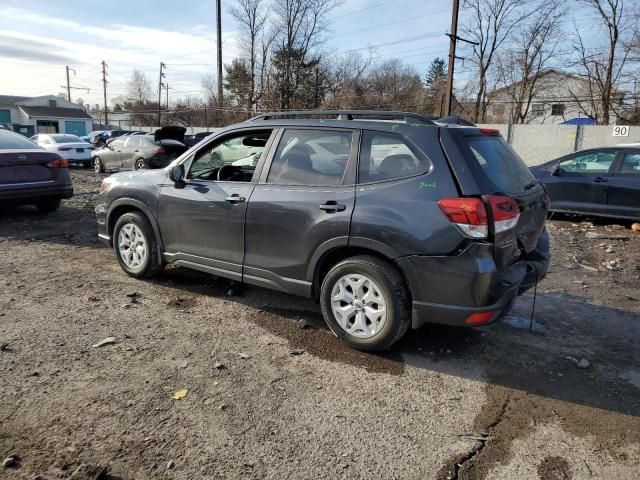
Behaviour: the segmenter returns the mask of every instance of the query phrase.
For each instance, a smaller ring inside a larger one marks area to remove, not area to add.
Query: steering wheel
[[[231,165],[224,165],[218,169],[217,176],[217,181],[235,181],[243,176],[243,172],[239,167]]]

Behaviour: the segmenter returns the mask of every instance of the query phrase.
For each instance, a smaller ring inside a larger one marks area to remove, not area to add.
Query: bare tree
[[[127,83],[127,100],[132,103],[140,105],[143,105],[149,101],[152,89],[149,81],[144,73],[140,70],[134,69]]]
[[[464,0],[463,6],[470,14],[462,28],[463,36],[479,45],[474,47],[471,59],[477,69],[477,89],[475,95],[475,104],[473,118],[475,122],[484,120],[487,108],[488,78],[494,65],[498,51],[513,32],[531,13],[524,8],[528,0]]]
[[[314,55],[314,50],[323,43],[323,35],[328,29],[328,15],[333,9],[342,4],[342,0],[273,0],[272,9],[274,24],[278,32],[277,40],[278,44],[274,53],[273,66],[280,96],[280,108],[285,109],[290,108],[295,101],[298,93],[302,90],[307,89],[311,78],[320,61],[319,57]]]
[[[264,38],[263,34],[268,16],[264,10],[263,5],[263,0],[236,0],[236,5],[230,8],[229,12],[236,20],[239,23],[242,36],[241,39],[241,44],[245,50],[243,55],[246,59],[248,63],[250,79],[250,84],[248,93],[246,97],[246,104],[248,112],[253,111],[255,105],[257,94],[256,84],[258,57],[260,53],[264,51],[264,48],[261,49],[260,41]]]
[[[205,99],[205,103],[208,105],[213,106],[217,105],[217,81],[215,75],[211,73],[201,75],[201,86]]]
[[[584,5],[598,15],[600,24],[608,34],[608,43],[606,47],[598,49],[589,48],[585,43],[582,36],[576,27],[576,39],[574,47],[578,57],[578,64],[579,74],[585,81],[582,87],[570,90],[571,95],[584,113],[592,118],[598,123],[606,125],[610,123],[611,111],[618,107],[622,99],[616,87],[621,82],[630,53],[637,38],[637,29],[624,15],[625,9],[624,0],[578,0]]]
[[[540,93],[541,85],[539,81],[540,77],[549,67],[554,58],[559,41],[561,20],[566,12],[566,8],[555,0],[541,0],[533,4],[533,12],[526,22],[522,22],[515,30],[513,37],[513,41],[506,52],[500,56],[499,67],[499,77],[510,97],[512,109],[510,117],[513,123],[525,123],[528,117],[533,99]]]

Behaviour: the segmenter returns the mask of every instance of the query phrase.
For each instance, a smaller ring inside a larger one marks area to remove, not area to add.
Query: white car
[[[31,137],[31,140],[47,150],[55,152],[71,163],[81,163],[85,166],[91,166],[92,158],[91,153],[94,148],[93,144],[83,141],[79,136],[68,134],[38,134]]]

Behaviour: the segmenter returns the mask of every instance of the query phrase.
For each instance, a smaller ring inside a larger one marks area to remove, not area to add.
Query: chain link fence
[[[610,146],[628,143],[640,143],[640,127],[627,127],[628,136],[614,136],[614,126],[553,125],[488,124],[484,124],[480,127],[499,129],[503,137],[514,149],[518,153],[528,166],[535,166],[576,151],[591,148]]]

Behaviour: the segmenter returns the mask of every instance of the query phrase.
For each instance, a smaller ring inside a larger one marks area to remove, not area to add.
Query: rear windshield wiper
[[[526,191],[531,189],[537,185],[539,184],[539,180],[533,180],[525,186],[524,185],[524,190]]]

